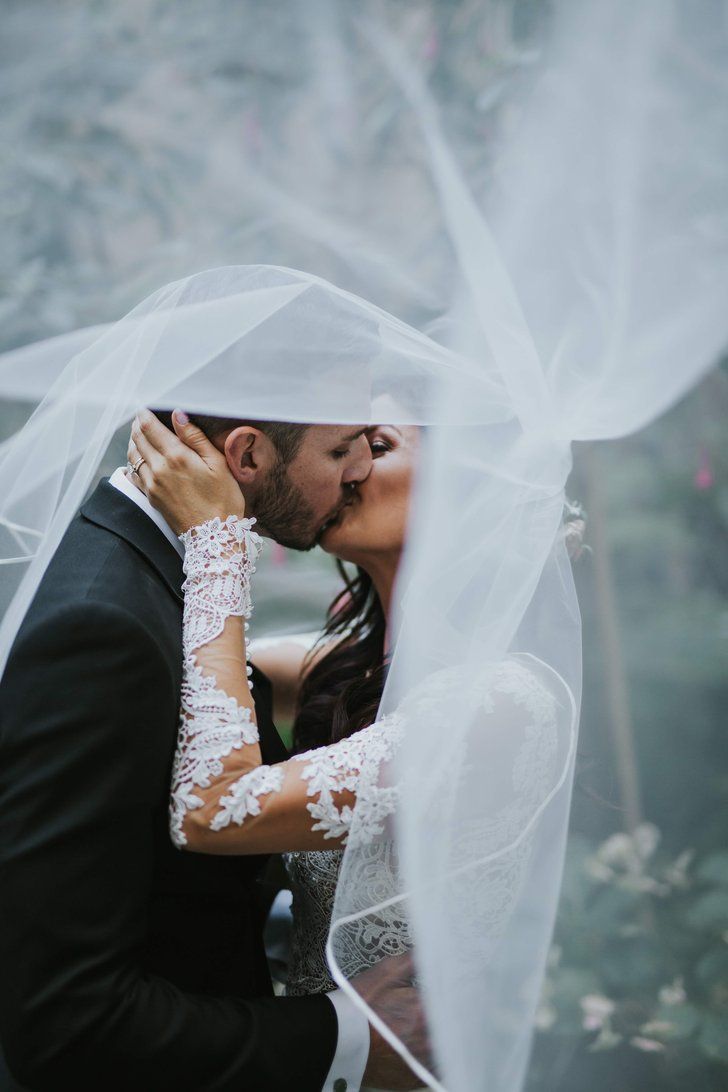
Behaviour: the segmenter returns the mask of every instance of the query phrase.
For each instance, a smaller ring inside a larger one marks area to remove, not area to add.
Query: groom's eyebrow
[[[345,442],[349,443],[353,442],[360,437],[366,433],[367,428],[362,428],[343,438],[341,442]]]

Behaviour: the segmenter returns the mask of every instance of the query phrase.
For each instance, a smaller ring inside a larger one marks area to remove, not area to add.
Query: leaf
[[[696,869],[695,875],[698,880],[728,888],[728,851],[718,851],[709,855],[700,862]]]
[[[606,948],[603,956],[602,969],[604,980],[609,992],[613,992],[616,996],[628,994],[638,994],[646,990],[656,989],[665,976],[664,953],[653,938],[639,936],[612,942]]]
[[[717,1060],[728,1063],[728,1020],[725,1015],[719,1016],[710,1013],[704,1018],[699,1037],[700,1044],[708,1056]]]
[[[569,967],[561,967],[556,970],[552,977],[553,993],[553,1000],[560,1006],[572,1006],[578,1009],[581,998],[598,991],[599,985],[597,977],[591,969],[585,969]]]
[[[601,932],[610,935],[614,934],[627,917],[634,914],[635,910],[640,904],[640,895],[636,892],[615,886],[609,886],[600,891],[588,909],[586,915],[585,926],[591,932]]]
[[[588,1047],[589,1052],[599,1052],[613,1049],[622,1042],[623,1036],[612,1031],[610,1027],[606,1025],[600,1031],[598,1036]]]
[[[689,1003],[674,1005],[664,1005],[659,1007],[648,1027],[653,1028],[660,1024],[659,1038],[667,1040],[686,1038],[694,1033],[700,1021],[700,1014],[696,1007]],[[642,1029],[647,1035],[647,1030]]]
[[[698,962],[695,969],[697,976],[703,984],[709,987],[717,984],[728,983],[728,947],[715,948],[706,953]]]
[[[685,916],[687,924],[691,927],[697,929],[728,929],[728,890],[715,889],[698,898],[687,911]]]

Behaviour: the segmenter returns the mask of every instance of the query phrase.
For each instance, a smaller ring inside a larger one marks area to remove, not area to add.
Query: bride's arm
[[[171,798],[171,834],[176,844],[200,852],[242,854],[323,848],[346,842],[361,773],[367,764],[391,757],[397,739],[396,722],[381,721],[347,739],[273,766],[262,765],[245,653],[245,619],[251,614],[250,580],[260,543],[248,520],[232,516],[223,521],[215,518],[181,536],[186,546],[183,633],[184,666],[180,730],[174,764]],[[393,796],[372,786],[375,802],[372,820],[376,828],[394,804]]]
[[[396,723],[391,720],[374,724],[351,737],[274,765],[262,765],[246,660],[244,630],[251,612],[250,579],[261,542],[249,522],[233,515],[224,521],[210,520],[181,536],[187,551],[184,556],[183,675],[179,738],[172,777],[170,831],[175,843],[203,853],[247,854],[323,848],[345,843],[355,804],[359,778],[367,764],[391,757],[397,740]],[[371,818],[377,830],[394,799],[372,786],[377,803]]]
[[[170,808],[171,836],[177,845],[186,844],[185,822],[188,813],[204,807],[208,794],[237,755],[239,768],[259,767],[262,760],[246,655],[246,631],[251,610],[250,579],[260,548],[260,538],[252,529],[252,521],[233,514],[222,520],[216,517],[180,535],[185,547],[184,569],[183,666],[179,733],[173,766]]]
[[[392,757],[401,735],[395,718],[386,718],[337,743],[308,752],[276,765],[259,765],[243,771],[245,763],[241,756],[233,756],[222,773],[201,794],[205,804],[186,812],[182,827],[186,849],[213,854],[250,854],[337,848],[346,844],[353,816],[353,810],[366,771],[372,776],[367,779],[367,815],[359,817],[371,837],[383,831],[383,822],[395,810],[396,789],[378,787],[375,775],[381,762]]]
[[[307,674],[337,642],[328,642],[317,647],[319,633],[312,632],[276,636],[251,640],[249,648],[250,659],[254,666],[261,670],[272,684],[273,692],[274,719],[278,722],[292,720],[296,709],[300,688]]]
[[[186,548],[183,629],[183,680],[179,735],[173,770],[171,797],[171,835],[176,844],[200,852],[242,854],[322,848],[347,841],[359,778],[367,763],[391,756],[396,740],[396,725],[391,721],[377,723],[345,740],[273,766],[262,765],[245,652],[245,619],[251,614],[250,580],[260,543],[248,520],[232,515],[222,522],[218,517],[181,535]],[[375,825],[379,824],[392,800],[377,794]]]
[[[131,463],[145,458],[139,474],[149,497],[176,530],[211,511],[232,514],[201,521],[180,536],[185,544],[185,598],[183,624],[183,680],[179,738],[174,762],[171,801],[171,834],[177,845],[208,853],[250,854],[280,850],[328,848],[344,844],[351,821],[357,786],[364,765],[391,756],[397,739],[396,723],[390,719],[371,726],[349,738],[273,766],[262,765],[246,658],[245,625],[251,610],[250,579],[261,543],[245,516],[242,498],[220,455],[192,425],[178,430],[195,439],[195,451],[182,445],[153,415],[145,413],[132,429]],[[372,830],[393,808],[392,792],[373,787]]]
[[[177,530],[176,518],[189,527],[193,511],[199,524],[186,534],[184,638],[185,660],[182,712],[172,797],[172,836],[178,845],[205,853],[241,854],[340,847],[346,840],[357,804],[357,834],[363,837],[380,834],[397,803],[398,787],[379,783],[381,764],[391,761],[401,738],[403,721],[398,714],[387,717],[343,740],[276,765],[262,765],[245,660],[244,617],[250,612],[249,581],[258,547],[257,537],[240,513],[241,498],[225,492],[224,470],[215,465],[216,450],[200,440],[198,450],[216,471],[211,477],[197,466],[201,456],[175,451],[173,469],[147,442],[157,429],[178,442],[155,418],[138,437],[140,449],[153,468],[141,467],[152,500]],[[573,738],[573,710],[531,666],[514,657],[494,666],[479,714],[482,721],[472,745],[487,748],[491,769],[498,758],[501,773],[490,772],[492,820],[507,829],[508,816],[502,816],[497,786],[534,780],[534,810],[543,791],[534,771],[548,779],[546,768],[560,721],[553,710],[560,708]],[[235,513],[229,519],[201,522],[214,500],[213,511]],[[439,704],[439,680],[432,680]],[[447,729],[447,712],[443,712],[443,730]]]
[[[315,634],[302,634],[271,637],[252,641],[249,650],[251,662],[266,675],[272,685],[273,695],[273,714],[275,722],[288,721],[293,719],[307,655],[316,642]]]

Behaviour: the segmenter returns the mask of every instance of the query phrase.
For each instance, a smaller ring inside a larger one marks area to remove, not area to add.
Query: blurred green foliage
[[[614,834],[596,847],[581,835],[572,835],[557,930],[537,1020],[538,1030],[528,1089],[646,1089],[724,1089],[728,1068],[728,852],[718,849],[700,856],[688,849],[674,858],[659,846],[658,828],[646,823],[631,835]]]
[[[632,728],[644,823],[631,834],[625,833],[620,784],[605,695],[610,682],[604,663],[594,590],[594,559],[587,552],[575,567],[584,621],[585,678],[577,779],[564,885],[529,1077],[528,1092],[596,1092],[669,1090],[715,1092],[728,1087],[728,687],[728,452],[725,441],[728,377],[725,367],[714,372],[675,409],[640,435],[590,452],[606,496],[607,533],[632,718]],[[588,490],[583,459],[577,449],[571,495],[581,497]]]

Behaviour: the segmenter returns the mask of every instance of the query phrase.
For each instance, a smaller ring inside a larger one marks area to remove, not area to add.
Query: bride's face
[[[367,479],[359,484],[350,501],[334,524],[330,526],[320,540],[321,548],[345,561],[361,565],[365,569],[376,559],[390,558],[396,564],[405,542],[412,482],[419,450],[420,430],[414,426],[399,426],[382,424],[368,428],[365,434],[372,452],[372,469]]]

